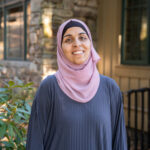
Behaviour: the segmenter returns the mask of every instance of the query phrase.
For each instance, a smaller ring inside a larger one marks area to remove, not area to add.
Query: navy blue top
[[[106,76],[100,75],[100,85],[96,94],[89,102],[83,103],[78,102],[73,100],[66,95],[60,88],[54,75],[52,75],[43,80],[37,92],[32,106],[32,110],[28,129],[27,144],[26,146],[27,150],[127,150],[126,137],[126,130],[124,121],[124,117],[122,99],[121,93],[119,88],[114,80]]]

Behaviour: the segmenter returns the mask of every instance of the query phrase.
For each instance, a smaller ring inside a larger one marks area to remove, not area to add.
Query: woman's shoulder
[[[118,85],[115,80],[109,77],[104,75],[100,75],[100,81],[102,85],[108,88],[112,91],[115,91],[113,90],[117,91],[116,90],[119,91],[120,91],[120,89]]]
[[[56,80],[55,75],[49,75],[43,79],[40,84],[40,87],[48,87],[53,86],[56,82]]]
[[[35,97],[43,97],[47,97],[48,100],[52,95],[55,88],[54,88],[56,80],[54,75],[50,75],[48,76],[42,80],[37,90]],[[44,98],[40,98],[42,99]],[[45,99],[46,101],[46,98]]]
[[[120,89],[118,85],[115,80],[109,77],[103,75],[102,74],[100,79],[101,79],[100,83],[101,82],[100,84],[102,84],[103,88],[107,93],[108,94],[109,92],[111,106],[113,108],[119,107],[117,106],[120,105],[122,102],[122,94]]]

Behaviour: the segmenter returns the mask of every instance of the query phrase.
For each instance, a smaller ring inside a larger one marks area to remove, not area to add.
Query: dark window
[[[0,9],[0,59],[3,59],[4,57],[4,16],[2,11]]]
[[[14,2],[13,4],[13,0],[9,1],[11,0],[4,1],[4,0],[0,2],[0,59],[15,60],[26,60],[27,58],[28,43],[27,39],[28,35],[28,29],[29,19],[30,17],[28,11],[29,13],[29,3],[28,1],[24,1],[20,2],[19,3],[14,0]]]
[[[122,64],[144,65],[149,65],[150,63],[150,31],[149,33],[150,27],[150,1],[148,0],[123,0],[123,9],[122,28],[122,55],[121,60]]]

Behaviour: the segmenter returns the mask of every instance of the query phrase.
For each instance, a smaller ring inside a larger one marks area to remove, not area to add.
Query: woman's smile
[[[82,64],[89,58],[91,47],[91,41],[90,41],[88,36],[84,30],[82,28],[78,27],[72,27],[68,29],[67,30],[64,35],[63,37],[62,44],[62,49],[66,58],[71,62],[75,64],[79,64],[78,65]]]
[[[77,51],[72,52],[72,54],[77,55],[83,54],[85,52],[81,50],[79,50]]]

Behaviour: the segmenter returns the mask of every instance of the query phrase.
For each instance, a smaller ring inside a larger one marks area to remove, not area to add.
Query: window
[[[0,9],[0,59],[3,59],[4,53],[4,16],[2,11]]]
[[[19,2],[15,0],[1,0],[0,3],[0,59],[13,60],[26,60],[27,58],[27,50],[29,45],[29,41],[27,41],[28,37],[29,29],[28,30],[29,26],[30,13],[29,9],[30,9],[29,1],[25,0],[19,1]]]
[[[122,44],[121,51],[122,49],[121,62],[122,64],[141,65],[150,65],[150,1],[148,0],[123,0],[123,8],[122,27]]]

